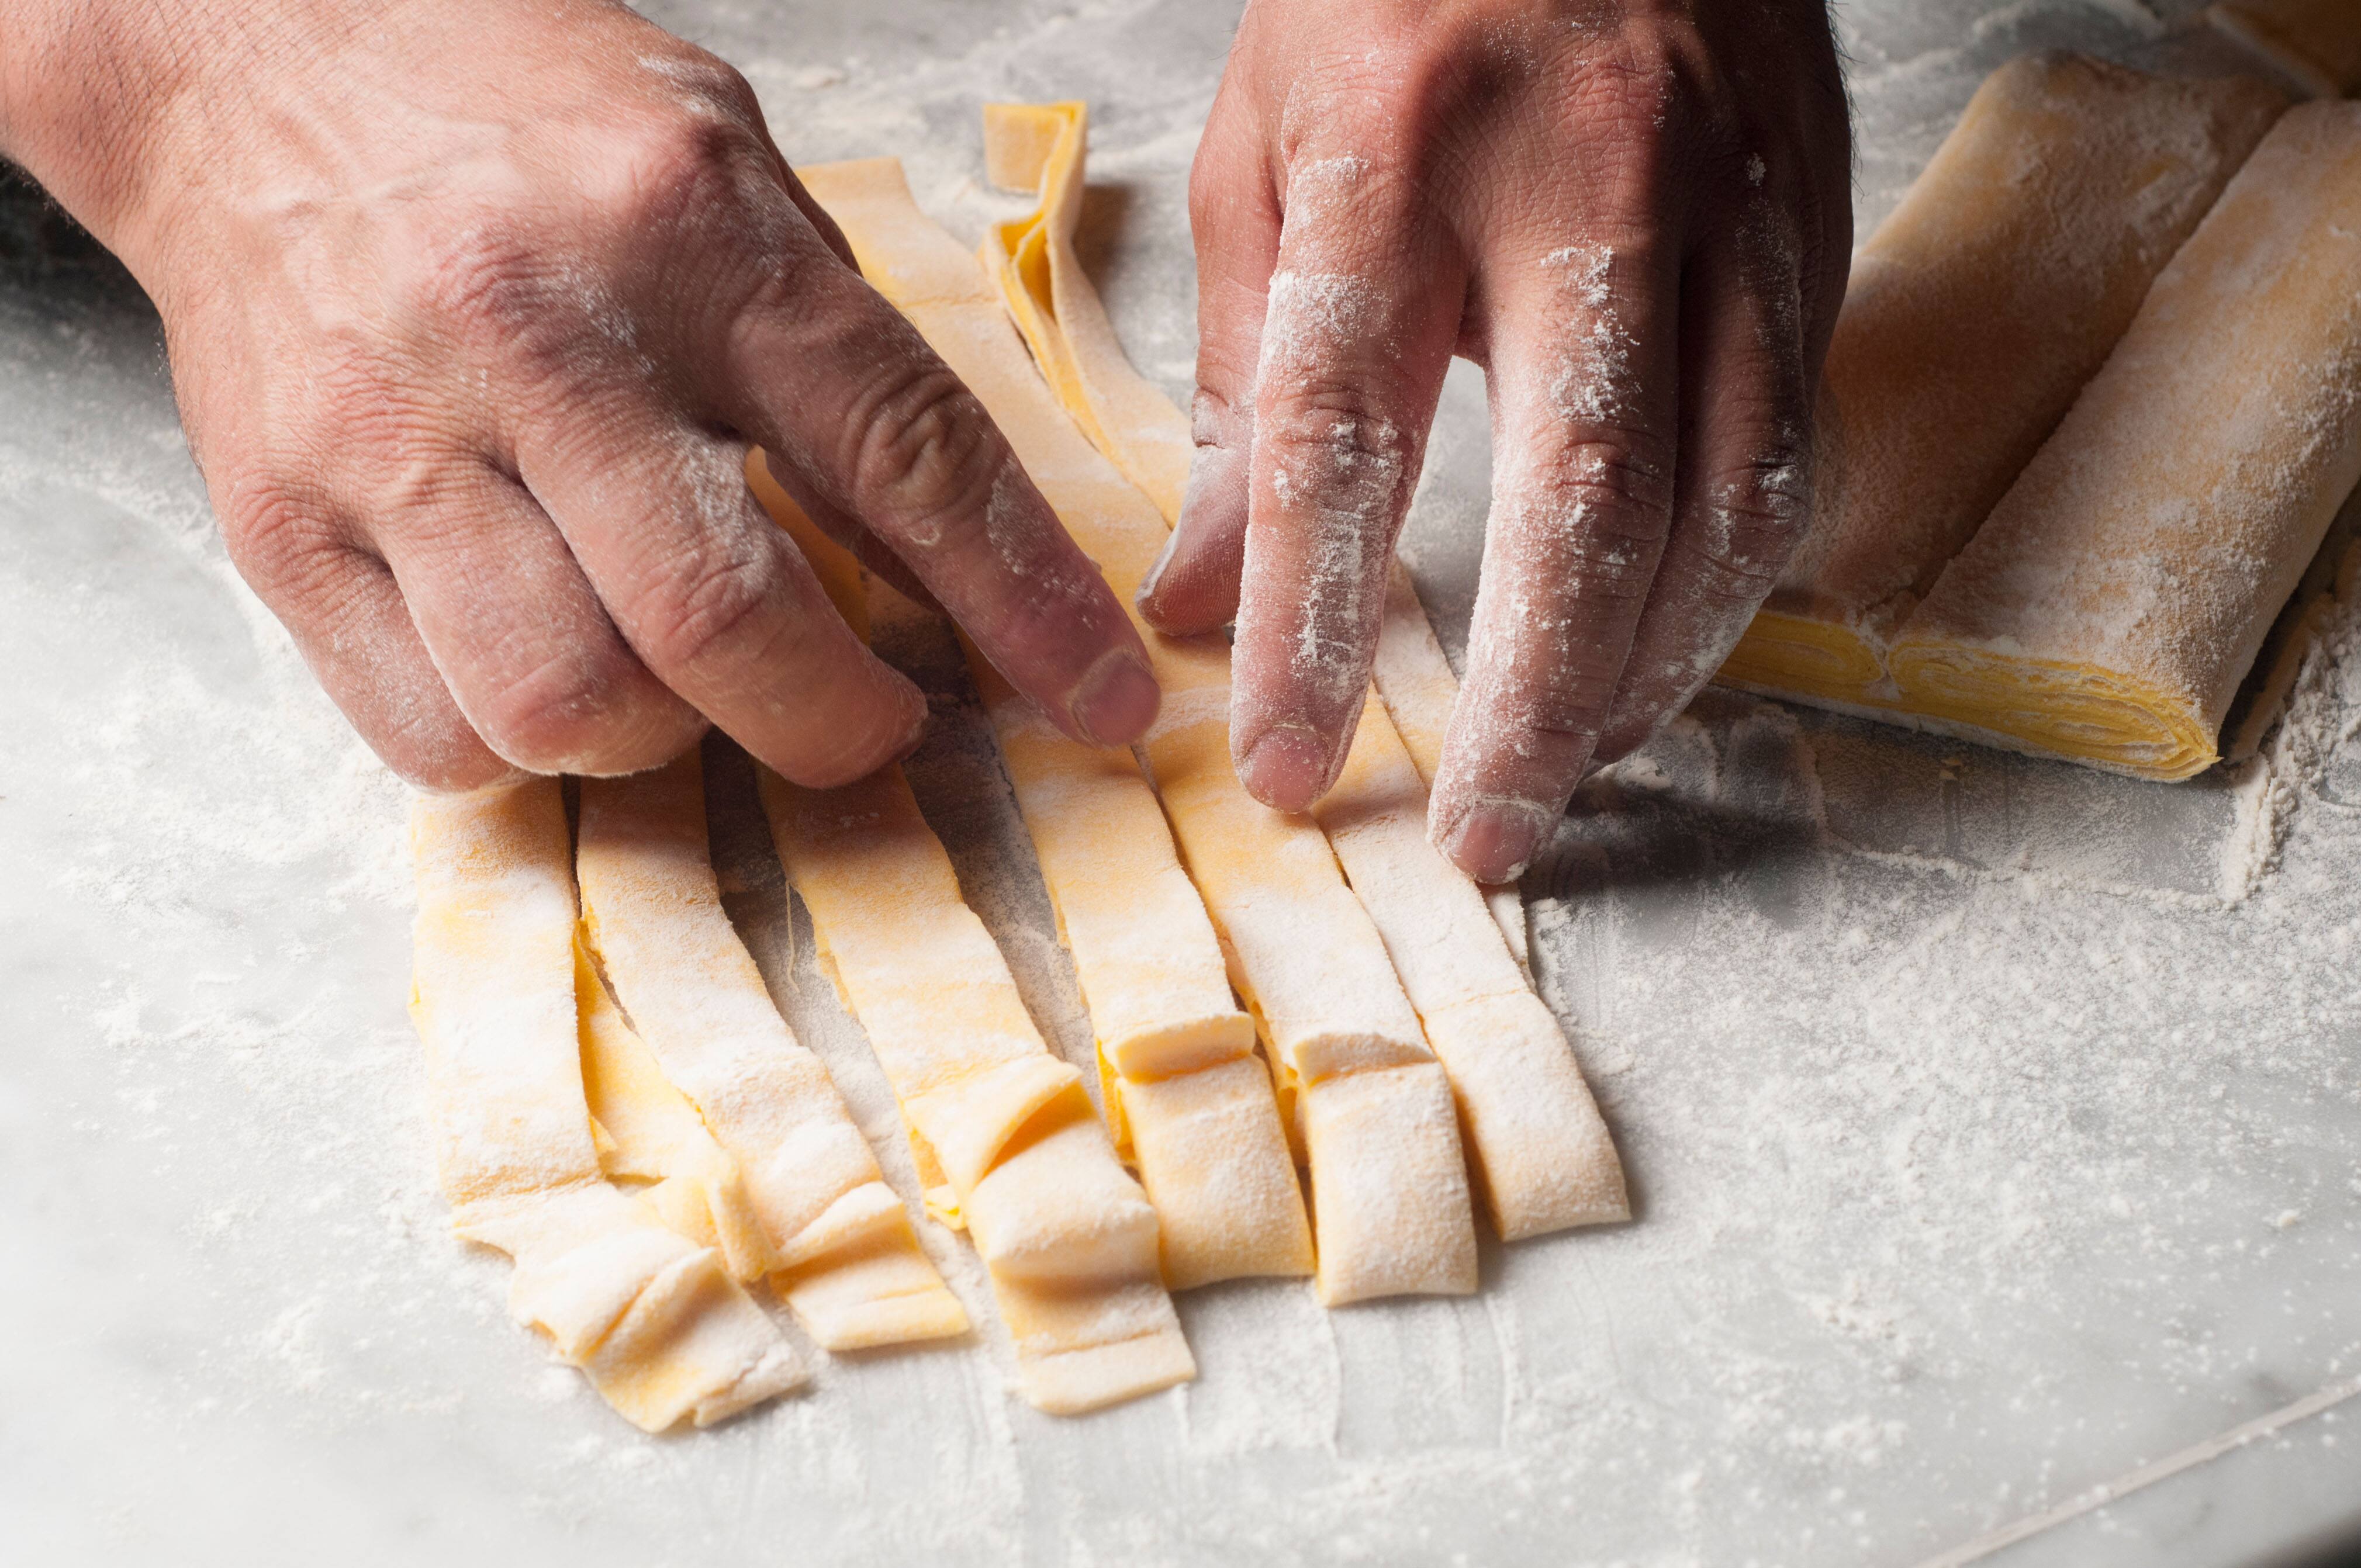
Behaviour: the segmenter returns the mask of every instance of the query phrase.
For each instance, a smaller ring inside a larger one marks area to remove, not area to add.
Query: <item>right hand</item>
[[[426,788],[469,789],[527,771],[614,773],[662,763],[713,722],[788,778],[819,787],[856,778],[915,745],[927,705],[836,617],[802,555],[751,499],[740,466],[750,440],[813,519],[878,569],[928,591],[1018,688],[1077,739],[1124,745],[1147,729],[1159,699],[1142,647],[1117,601],[1029,481],[978,401],[858,273],[839,231],[795,181],[739,74],[609,0],[405,0],[365,7],[279,0],[30,0],[0,25],[0,151],[24,165],[129,266],[162,313],[183,420],[233,558],[363,737],[400,774]]]

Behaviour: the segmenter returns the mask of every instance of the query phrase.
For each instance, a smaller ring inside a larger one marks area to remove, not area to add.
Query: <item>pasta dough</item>
[[[2013,60],[1989,77],[1923,174],[1857,255],[1827,363],[1819,421],[1824,441],[1814,527],[1720,675],[1730,685],[1843,707],[1876,709],[1906,706],[1886,677],[1885,652],[1891,639],[2020,472],[2130,323],[2150,284],[2284,105],[2280,95],[2256,82],[2171,82],[2071,54],[2039,54]]]
[[[761,1279],[774,1266],[770,1245],[739,1174],[737,1164],[716,1142],[693,1106],[665,1080],[653,1054],[627,1023],[577,938],[576,962],[582,1074],[602,1168],[609,1178],[636,1179],[652,1183],[640,1194],[672,1229],[720,1252],[733,1277],[744,1282]]]
[[[1159,1276],[1159,1220],[1138,1187],[1120,1167],[1075,1069],[1047,1050],[988,932],[962,901],[951,864],[920,814],[899,768],[891,765],[852,784],[828,791],[805,790],[764,771],[762,793],[782,862],[809,911],[823,962],[895,1091],[921,1170],[937,1174],[936,1212],[968,1230],[984,1264],[1018,1357],[1020,1385],[1027,1399],[1051,1413],[1079,1413],[1192,1378],[1195,1367]]]
[[[996,225],[987,235],[982,257],[1051,391],[1095,447],[1155,503],[1168,526],[1178,523],[1194,446],[1188,417],[1132,367],[1072,249],[1083,193],[1088,118],[1085,104],[1069,102],[1045,104],[985,104],[983,125],[988,179],[1000,187],[1038,193],[1034,213]],[[1405,570],[1397,560],[1389,564],[1389,592],[1373,676],[1381,700],[1431,786],[1458,686]],[[1521,967],[1527,963],[1527,935],[1521,896],[1512,885],[1487,889],[1486,899]]]
[[[1521,907],[1512,887],[1483,894],[1427,840],[1427,783],[1437,764],[1457,685],[1399,564],[1394,566],[1378,658],[1380,680],[1390,674],[1395,697],[1366,706],[1337,784],[1312,809],[1356,894],[1377,926],[1431,1046],[1445,1068],[1496,1225],[1510,1239],[1630,1216],[1621,1170],[1608,1134],[1554,1016],[1532,991],[1521,948],[1502,940],[1508,929],[1522,938]],[[1057,127],[1038,173],[1043,202],[1034,227],[1056,237],[1050,247],[1016,224],[1000,225],[983,253],[1016,314],[1032,320],[1026,339],[1071,365],[1044,375],[1070,409],[1102,388],[1134,387],[1125,417],[1077,421],[1119,448],[1152,424],[1144,407],[1152,399],[1168,428],[1180,423],[1179,411],[1131,370],[1068,246],[1081,184],[1086,120],[1078,104],[1026,111],[1005,106],[986,114],[986,147],[995,181],[1025,172],[1032,146],[994,157],[995,135],[1045,122]],[[1030,255],[1046,248],[1056,294],[1045,308]],[[1162,447],[1148,446],[1125,468],[1154,471]],[[1404,737],[1413,732],[1429,754],[1422,771]],[[1494,926],[1500,894],[1516,916]],[[1400,733],[1389,707],[1399,705],[1411,718]],[[1089,323],[1078,340],[1068,337],[1069,319]]]
[[[2361,472],[2361,104],[2316,103],[2292,109],[2263,142],[2190,241],[2162,272],[2118,348],[1906,628],[1891,656],[1894,677],[1911,706],[2009,745],[2072,754],[2118,771],[2175,779],[2212,763],[2221,722],[2263,639]]]
[[[1142,629],[1166,703],[1141,748],[1182,858],[1224,941],[1234,984],[1254,1011],[1296,1107],[1311,1168],[1320,1295],[1331,1303],[1414,1291],[1466,1292],[1476,1284],[1472,1212],[1449,1089],[1373,927],[1313,823],[1270,812],[1246,795],[1228,763],[1226,646],[1215,638],[1173,639]],[[807,189],[845,231],[866,276],[904,312],[989,410],[1067,527],[1126,601],[1160,549],[1166,530],[1155,507],[1082,438],[1036,373],[983,269],[916,207],[894,159],[874,159],[801,170]]]
[[[1128,1149],[1160,1222],[1163,1280],[1173,1290],[1244,1276],[1301,1276],[1312,1272],[1312,1244],[1300,1189],[1266,1070],[1253,1059],[1254,1025],[1233,1001],[1218,941],[1196,892],[1182,871],[1156,797],[1128,751],[1087,747],[1062,735],[969,646],[969,661],[988,710],[1096,1036],[1103,1101],[1118,1150]],[[749,465],[750,482],[770,513],[794,534],[855,628],[866,630],[857,567],[781,491],[757,459]]]
[[[411,837],[418,889],[412,1013],[425,1048],[440,1179],[460,1235],[507,1251],[516,1262],[509,1299],[512,1315],[547,1334],[561,1358],[580,1368],[618,1411],[646,1431],[660,1431],[686,1417],[704,1426],[803,1384],[808,1373],[768,1318],[731,1278],[719,1254],[670,1230],[650,1207],[603,1180],[578,1057],[575,889],[560,784],[542,779],[465,796],[420,797],[412,806]]]
[[[700,759],[694,749],[664,768],[627,778],[583,780],[577,864],[586,912],[584,934],[633,1028],[736,1164],[770,1247],[774,1288],[824,1348],[841,1350],[954,1335],[967,1329],[964,1311],[919,1247],[906,1209],[889,1186],[818,1059],[794,1039],[722,907],[708,857]]]

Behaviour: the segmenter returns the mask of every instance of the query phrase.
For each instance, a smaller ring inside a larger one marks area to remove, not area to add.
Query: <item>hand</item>
[[[1809,410],[1848,267],[1850,143],[1844,98],[1822,0],[1251,0],[1197,156],[1191,195],[1201,275],[1196,460],[1179,528],[1139,601],[1153,625],[1180,633],[1236,622],[1232,741],[1242,780],[1268,805],[1301,810],[1334,783],[1367,686],[1390,554],[1414,487],[1444,370],[1455,351],[1487,367],[1493,406],[1493,500],[1464,685],[1430,806],[1430,831],[1462,869],[1486,882],[1519,875],[1587,770],[1639,746],[1712,675],[1769,588],[1805,526],[1809,490]]]
[[[24,164],[131,267],[162,313],[184,422],[234,559],[362,735],[398,773],[429,788],[467,788],[526,771],[618,773],[663,762],[713,721],[791,779],[821,786],[860,776],[915,743],[926,703],[839,620],[798,552],[751,501],[741,466],[750,439],[815,519],[880,569],[922,585],[1070,734],[1121,745],[1154,718],[1157,686],[1122,609],[1027,479],[979,403],[856,272],[841,236],[791,176],[743,80],[716,60],[607,0],[401,0],[368,6],[307,0],[28,0],[0,23],[0,150]]]

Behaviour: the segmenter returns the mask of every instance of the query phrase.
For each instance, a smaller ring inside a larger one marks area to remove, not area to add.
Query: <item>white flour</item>
[[[263,1542],[336,1540],[349,1561],[1004,1563],[1905,1563],[2296,1396],[2361,1365],[2356,937],[2361,931],[2361,623],[2335,622],[2264,763],[2245,780],[2148,786],[1717,694],[1602,782],[1529,881],[1541,980],[1576,1042],[1633,1176],[1637,1223],[1489,1252],[1478,1297],[1320,1312],[1300,1285],[1224,1286],[1180,1303],[1204,1376],[1191,1387],[1078,1423],[1037,1417],[1005,1392],[1009,1359],[965,1240],[921,1227],[983,1330],[975,1344],[827,1362],[815,1392],[710,1433],[642,1440],[504,1318],[505,1265],[456,1245],[433,1183],[416,1045],[403,1018],[409,914],[400,790],[358,746],[220,555],[157,379],[150,331],[109,294],[46,314],[0,292],[0,403],[1,908],[15,1031],[0,1082],[0,1169],[16,1200],[0,1217],[0,1396],[46,1420],[0,1477],[0,1505],[60,1561],[114,1554],[210,1561]],[[1105,263],[1117,326],[1168,385],[1191,331],[1177,192],[1211,69],[1136,70],[1157,15],[1115,5],[1016,26],[946,16],[935,64],[886,68],[862,45],[782,39],[754,5],[712,7],[703,34],[750,69],[794,158],[907,150],[922,201],[972,230],[997,202],[972,181],[978,95],[1093,95],[1101,175],[1146,184]],[[1082,1060],[1088,1036],[978,710],[946,705],[912,775],[1056,1047]],[[803,1040],[826,1058],[896,1187],[915,1190],[889,1095],[794,928],[744,783],[716,778],[717,845],[730,903]],[[1447,404],[1413,538],[1452,644],[1461,641],[1485,468],[1464,388]],[[1871,186],[1962,98],[1971,68],[1856,36],[1877,141]],[[939,693],[957,665],[940,648],[901,651]],[[2285,1464],[2324,1451],[2312,1428],[2291,1430]]]

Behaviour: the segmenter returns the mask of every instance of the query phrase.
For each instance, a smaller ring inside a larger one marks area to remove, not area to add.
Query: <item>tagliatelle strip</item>
[[[1142,629],[1166,707],[1140,748],[1183,861],[1224,942],[1234,984],[1256,1015],[1298,1118],[1311,1170],[1320,1295],[1332,1303],[1407,1292],[1467,1292],[1476,1285],[1472,1210],[1450,1091],[1369,918],[1354,897],[1315,824],[1268,811],[1246,794],[1228,762],[1226,645],[1217,638],[1173,639]],[[915,206],[896,160],[874,159],[801,170],[807,188],[844,230],[866,276],[913,322],[992,414],[1064,524],[1126,601],[1160,548],[1167,530],[1155,506],[1086,441],[1043,383],[982,267]]]
[[[426,1050],[440,1179],[460,1235],[507,1251],[516,1262],[509,1298],[512,1315],[546,1334],[562,1358],[581,1369],[616,1410],[646,1431],[661,1431],[686,1417],[704,1426],[806,1382],[807,1371],[768,1318],[730,1277],[719,1252],[675,1233],[646,1204],[603,1179],[580,1069],[575,948],[576,897],[563,796],[555,778],[467,795],[421,797],[412,806],[411,839],[418,891],[412,1014]]]
[[[578,870],[585,907],[584,934],[634,1032],[737,1164],[743,1190],[770,1245],[774,1287],[824,1348],[844,1350],[957,1335],[968,1327],[965,1312],[920,1249],[903,1201],[892,1191],[819,1059],[794,1038],[722,907],[708,853],[700,758],[694,750],[664,768],[627,778],[582,780]]]
[[[1394,565],[1375,672],[1381,704],[1366,705],[1339,781],[1312,809],[1356,894],[1376,925],[1430,1043],[1448,1074],[1490,1211],[1502,1235],[1512,1239],[1630,1217],[1620,1164],[1569,1046],[1525,970],[1521,905],[1513,887],[1481,891],[1431,845],[1425,831],[1426,804],[1458,685],[1399,562]],[[1060,400],[1094,441],[1121,449],[1109,453],[1127,473],[1157,473],[1174,430],[1186,431],[1179,410],[1130,367],[1070,248],[1082,180],[1086,117],[1080,104],[989,107],[985,141],[995,183],[1032,175],[1041,193],[1040,210],[988,236],[983,257]]]
[[[631,1027],[598,974],[589,954],[577,938],[576,959],[582,1073],[602,1170],[610,1178],[649,1182],[640,1194],[675,1231],[720,1252],[733,1277],[747,1283],[764,1277],[774,1266],[770,1244],[740,1176],[738,1164],[721,1148],[689,1102],[664,1077],[660,1063]]]
[[[1129,751],[1087,746],[1062,734],[969,645],[969,663],[983,698],[1094,1030],[1104,1106],[1118,1149],[1127,1151],[1160,1221],[1164,1283],[1173,1290],[1240,1277],[1311,1275],[1314,1266],[1310,1225],[1267,1070],[1254,1059],[1254,1022],[1235,1004],[1215,932],[1180,862],[1156,797]],[[851,558],[821,535],[756,458],[750,459],[749,482],[768,510],[802,545],[834,598],[851,599],[861,592]],[[847,619],[861,630],[866,613],[854,605]]]
[[[1052,1055],[1033,1025],[996,946],[961,896],[952,865],[923,818],[898,767],[834,790],[805,790],[764,771],[761,789],[781,860],[810,914],[823,962],[895,1091],[919,1166],[939,1182],[929,1207],[972,1235],[1016,1350],[1020,1388],[1031,1403],[1054,1414],[1080,1413],[1190,1379],[1196,1370],[1160,1278],[1156,1211],[1119,1163],[1075,1069]]]

